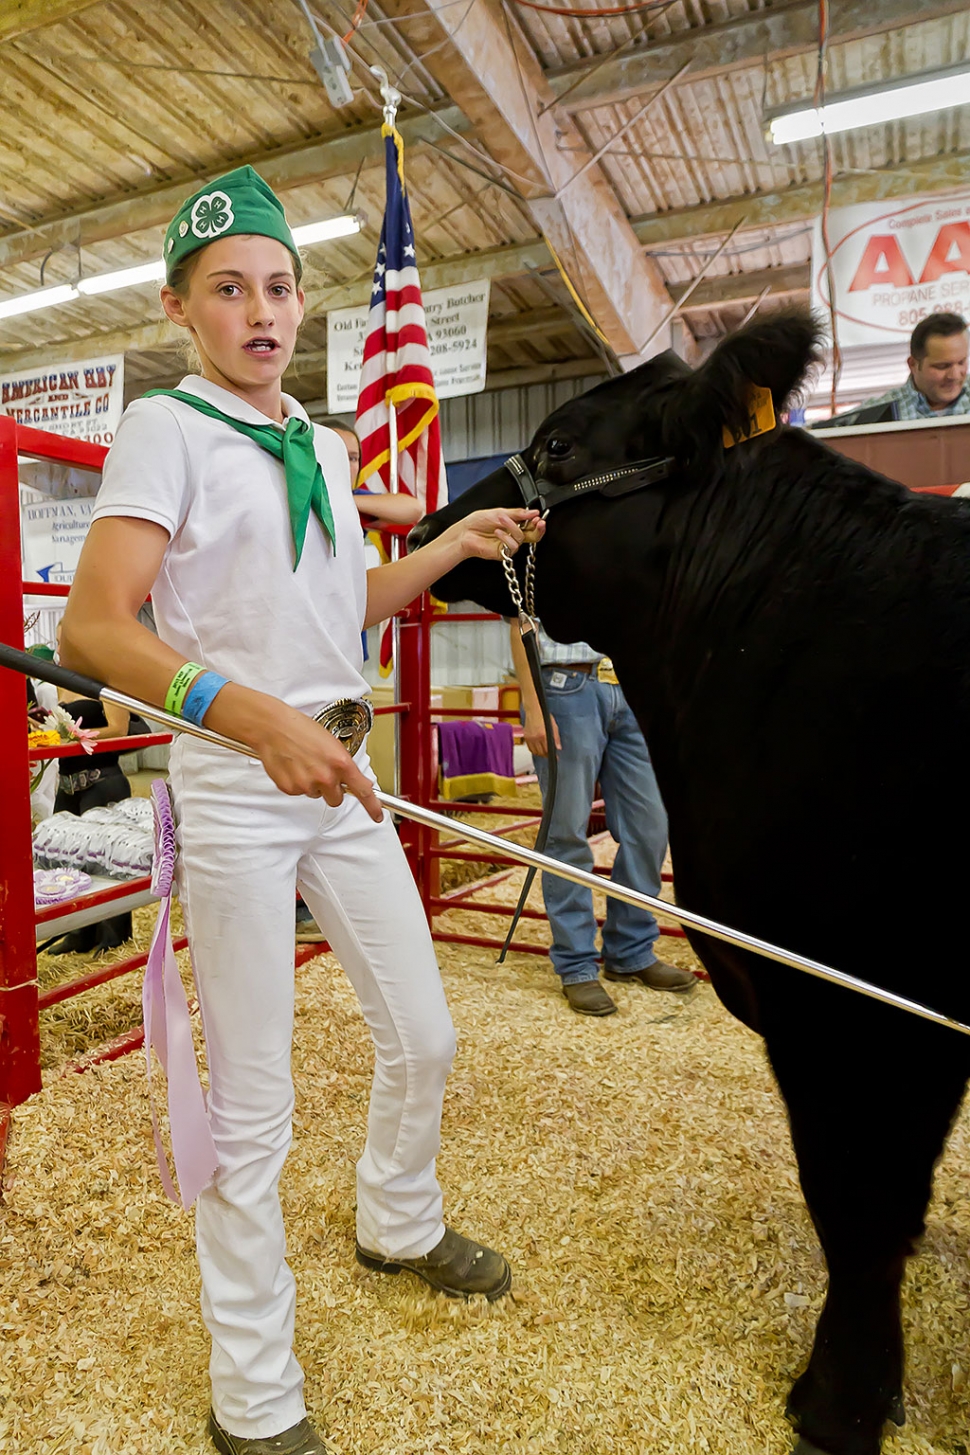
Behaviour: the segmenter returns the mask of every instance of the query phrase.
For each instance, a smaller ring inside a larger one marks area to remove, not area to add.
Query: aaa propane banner
[[[840,344],[847,347],[907,341],[916,324],[932,312],[951,311],[967,315],[970,310],[970,195],[970,191],[941,198],[925,199],[902,206],[876,203],[831,210],[828,228]],[[820,221],[814,223],[812,283],[813,304],[827,313],[829,297]]]
[[[10,416],[18,423],[102,445],[111,445],[123,411],[124,355],[118,355],[46,367],[0,377],[0,412]]]

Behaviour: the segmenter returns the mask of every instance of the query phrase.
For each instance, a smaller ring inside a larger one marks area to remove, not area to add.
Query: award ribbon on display
[[[142,996],[149,1099],[156,1152],[162,1184],[169,1198],[188,1210],[216,1173],[218,1160],[196,1062],[189,1008],[173,950],[170,922],[176,847],[175,825],[169,789],[163,779],[155,779],[151,785],[155,840],[151,888],[161,899],[145,973]],[[153,1048],[166,1077],[172,1150],[178,1184],[177,1192],[166,1160],[151,1081]]]

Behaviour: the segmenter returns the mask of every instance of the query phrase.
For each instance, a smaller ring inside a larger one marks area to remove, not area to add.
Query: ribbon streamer
[[[155,854],[151,886],[161,899],[144,978],[142,995],[147,1076],[154,1141],[161,1180],[167,1196],[187,1211],[214,1176],[219,1164],[196,1061],[189,1008],[173,950],[170,923],[176,846],[174,820],[168,788],[163,780],[155,780],[150,787],[155,820]],[[178,1189],[172,1179],[163,1146],[152,1084],[152,1049],[166,1075],[171,1139]]]

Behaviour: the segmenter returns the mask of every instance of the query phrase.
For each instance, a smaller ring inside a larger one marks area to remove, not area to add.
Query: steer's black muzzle
[[[429,517],[425,516],[414,526],[407,536],[406,543],[407,552],[410,553],[416,550],[424,544],[428,536],[430,528]]]

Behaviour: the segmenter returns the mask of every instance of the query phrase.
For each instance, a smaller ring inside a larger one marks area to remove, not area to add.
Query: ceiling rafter
[[[818,44],[818,0],[792,0],[789,4],[773,5],[718,24],[673,31],[662,39],[624,49],[613,58],[587,57],[547,72],[548,84],[567,110],[576,111],[636,97],[659,86],[686,61],[692,62],[687,83],[766,60],[814,52]],[[829,0],[829,46],[835,46],[865,36],[966,12],[966,0]]]
[[[579,299],[600,338],[618,359],[636,361],[661,320],[668,303],[661,273],[637,245],[626,215],[593,151],[575,157],[558,150],[559,137],[583,147],[586,142],[567,113],[560,114],[532,46],[509,11],[480,4],[459,10],[446,0],[387,0],[384,8],[398,18],[409,44],[421,54],[426,68],[462,108],[491,157],[504,168],[554,255],[574,299]]]
[[[121,330],[113,330],[26,350],[0,350],[0,371],[27,370],[91,355],[176,349],[184,335],[166,321],[154,321]],[[684,311],[706,311],[730,304],[753,301],[767,285],[775,297],[806,293],[810,284],[808,263],[706,278],[693,293]],[[488,275],[496,278],[521,276],[530,266],[552,268],[551,259],[542,243],[493,250],[492,254],[467,254],[433,265],[427,270],[431,287],[456,286]],[[488,344],[503,345],[525,339],[538,331],[549,334],[575,328],[574,315],[564,307],[546,307],[492,319],[488,325]],[[365,304],[371,288],[367,281],[317,290],[308,296],[314,314],[322,314],[330,309]],[[319,373],[325,365],[326,349],[315,349],[296,354],[293,363],[296,374]],[[668,284],[666,289],[670,302],[678,302],[688,284]]]
[[[66,244],[90,245],[165,224],[191,190],[226,169],[221,165],[214,169],[129,197],[119,199],[0,236],[0,269],[31,260]],[[238,158],[234,165],[254,165],[269,184],[280,191],[348,175],[352,176],[361,162],[381,166],[380,122],[351,128],[315,139],[312,143]],[[401,118],[399,128],[408,144],[419,145],[424,134],[441,133],[430,113]],[[466,133],[470,125],[458,107],[443,106],[438,113],[451,129]]]
[[[7,0],[0,7],[0,45],[13,40],[20,36],[72,18],[95,4],[100,0]]]
[[[638,239],[646,248],[722,235],[744,217],[746,231],[757,231],[795,222],[810,222],[818,215],[822,199],[820,182],[750,196],[736,197],[636,219],[631,224]],[[834,179],[831,203],[836,206],[945,192],[965,187],[970,152],[955,152],[939,157]],[[543,240],[444,258],[421,267],[425,288],[460,285],[484,277],[499,279],[522,275],[531,267],[550,268],[552,260]],[[46,361],[56,363],[78,357],[78,350],[113,352],[150,349],[174,338],[169,325],[152,322],[124,330],[96,333],[72,341],[29,348],[0,348],[0,368],[38,367]],[[369,279],[308,291],[308,314],[364,303],[369,294]],[[697,303],[699,288],[692,301],[698,307],[712,305]],[[713,279],[701,287],[714,287],[719,280]]]

